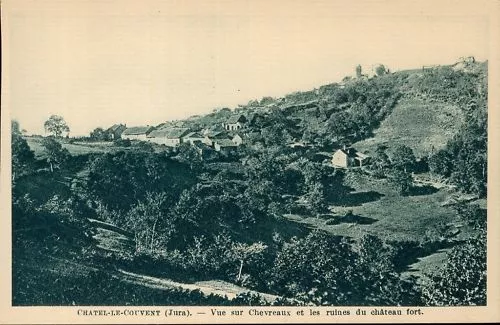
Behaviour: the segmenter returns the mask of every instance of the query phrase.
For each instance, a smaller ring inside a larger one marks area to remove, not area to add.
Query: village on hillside
[[[182,144],[189,145],[197,151],[201,160],[215,152],[221,155],[226,156],[236,153],[241,145],[250,145],[257,150],[263,141],[258,141],[262,136],[262,126],[273,110],[278,110],[292,114],[299,111],[320,111],[324,101],[322,97],[322,88],[306,92],[298,92],[298,99],[289,100],[287,96],[279,98],[266,97],[259,101],[251,102],[247,105],[241,105],[234,110],[226,109],[215,109],[212,113],[217,114],[224,110],[224,119],[211,120],[203,125],[192,123],[192,118],[198,119],[199,115],[185,120],[170,121],[154,126],[130,126],[120,123],[115,124],[107,129],[97,128],[90,137],[99,140],[113,141],[124,140],[148,142],[174,151]],[[348,140],[334,145],[328,157],[323,153],[325,160],[337,168],[349,168],[366,166],[370,161],[372,151],[355,149]],[[341,89],[354,82],[367,81],[380,76],[393,74],[384,64],[373,64],[364,71],[361,65],[356,66],[352,76],[346,76],[341,82],[329,85]],[[450,67],[453,71],[472,72],[478,67],[475,58],[471,56],[461,58],[453,64],[443,67]],[[299,136],[290,138],[282,145],[298,150],[311,147],[315,144]],[[422,66],[420,72],[430,72],[443,66],[434,65],[432,66]]]
[[[191,145],[199,154],[202,159],[211,151],[219,152],[222,154],[229,154],[235,152],[241,145],[245,144],[245,138],[248,137],[249,130],[248,126],[254,126],[256,117],[254,114],[250,119],[241,114],[237,114],[230,117],[223,123],[206,129],[196,130],[166,123],[156,128],[149,126],[138,126],[128,127],[124,124],[116,124],[103,131],[110,140],[119,140],[144,141],[171,148],[175,148],[184,143]],[[336,150],[333,154],[331,161],[332,165],[339,168],[359,167],[369,163],[369,155],[362,153],[351,147],[344,146]],[[306,148],[309,144],[304,141],[293,141],[285,144],[291,148]]]

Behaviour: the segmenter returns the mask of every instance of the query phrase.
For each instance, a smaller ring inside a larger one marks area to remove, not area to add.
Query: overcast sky
[[[106,127],[119,122],[132,126],[149,124],[156,125],[167,120],[206,113],[217,107],[233,107],[264,96],[281,96],[296,90],[309,90],[353,74],[357,63],[367,67],[381,62],[394,71],[431,64],[451,64],[463,56],[473,55],[482,62],[488,58],[488,6],[477,2],[461,1],[415,1],[372,1],[368,2],[334,1],[132,1],[91,0],[71,1],[52,0],[40,1],[15,0],[1,10],[7,19],[3,40],[6,44],[8,105],[12,116],[30,133],[43,134],[43,122],[52,114],[62,115],[70,125],[72,135],[84,135],[97,126]]]

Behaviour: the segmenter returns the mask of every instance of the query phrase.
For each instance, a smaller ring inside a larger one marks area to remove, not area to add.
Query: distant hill
[[[417,155],[428,155],[431,151],[442,149],[460,128],[476,94],[484,91],[484,81],[487,77],[487,62],[477,62],[470,58],[464,58],[453,64],[438,66],[428,66],[371,77],[363,76],[359,78],[346,77],[342,82],[328,84],[312,90],[294,92],[279,98],[264,97],[260,100],[253,100],[232,110],[227,108],[214,110],[211,114],[192,117],[183,121],[185,127],[201,128],[219,125],[233,115],[242,114],[252,117],[257,114],[265,117],[264,122],[259,125],[248,125],[247,132],[262,132],[264,138],[277,137],[281,139],[275,143],[303,140],[311,143],[323,150],[329,151],[341,146],[339,142],[356,145],[359,149],[371,151],[378,145],[387,145],[391,147],[402,143],[412,148]]]

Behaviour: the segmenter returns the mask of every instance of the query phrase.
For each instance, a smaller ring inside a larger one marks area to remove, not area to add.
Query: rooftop
[[[229,139],[219,139],[221,140],[217,140],[216,143],[217,144],[222,147],[234,147],[238,146]]]
[[[136,127],[130,127],[124,130],[123,135],[135,135],[146,134],[151,131],[152,127],[148,126],[140,126]]]
[[[148,136],[149,137],[162,137],[171,139],[178,138],[182,137],[183,136],[189,132],[189,128],[163,128],[152,131]]]
[[[227,119],[226,123],[230,124],[234,124],[240,122],[246,122],[247,119],[246,119],[244,115],[233,115]]]

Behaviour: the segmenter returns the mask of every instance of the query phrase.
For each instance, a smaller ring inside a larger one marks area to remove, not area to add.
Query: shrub
[[[128,139],[117,139],[113,141],[113,145],[119,147],[130,147],[131,145],[131,141]]]
[[[470,240],[465,244],[453,248],[444,267],[439,271],[433,274],[427,274],[422,289],[422,297],[426,305],[433,306],[459,306],[486,305],[486,239],[484,234],[478,237]]]

